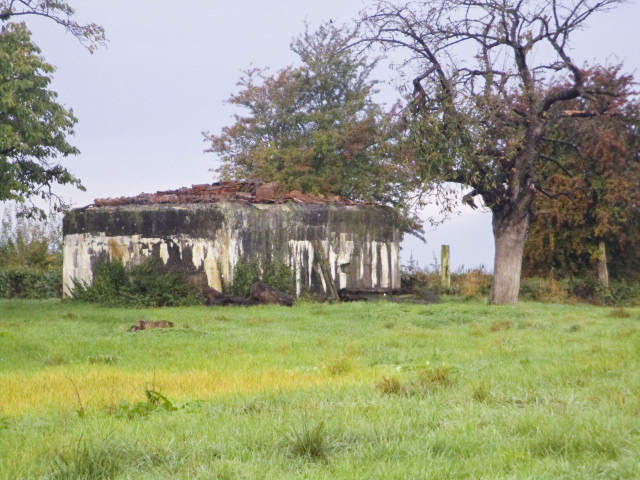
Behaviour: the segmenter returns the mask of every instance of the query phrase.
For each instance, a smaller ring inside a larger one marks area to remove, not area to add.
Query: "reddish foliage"
[[[537,214],[528,234],[524,263],[525,274],[545,274],[552,272],[561,276],[591,270],[598,257],[597,249],[599,241],[605,241],[610,253],[630,259],[635,259],[635,248],[640,242],[637,226],[639,221],[638,210],[640,203],[640,140],[637,135],[640,124],[640,103],[635,96],[633,77],[620,74],[620,67],[608,68],[599,67],[584,72],[587,90],[606,94],[586,96],[563,106],[563,112],[556,112],[557,118],[546,154],[552,159],[545,168],[534,207]],[[623,269],[619,268],[613,274],[623,274]],[[580,112],[581,117],[576,119],[575,112]],[[567,110],[573,113],[566,117]]]

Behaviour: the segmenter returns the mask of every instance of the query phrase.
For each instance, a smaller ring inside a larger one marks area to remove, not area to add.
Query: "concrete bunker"
[[[223,182],[118,199],[99,199],[91,206],[70,211],[63,220],[64,250],[64,295],[72,295],[74,279],[89,285],[92,281],[94,267],[104,258],[117,259],[125,264],[138,263],[151,256],[161,259],[168,270],[183,272],[194,281],[225,292],[233,282],[234,267],[242,259],[254,260],[261,264],[277,261],[289,265],[295,278],[297,295],[306,290],[327,294],[334,289],[391,291],[400,288],[399,245],[401,234],[396,213],[390,207],[348,201],[335,197],[305,195],[298,192],[276,193],[276,185],[257,182]]]

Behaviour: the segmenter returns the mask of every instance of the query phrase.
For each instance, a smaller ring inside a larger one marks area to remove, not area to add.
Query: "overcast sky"
[[[64,196],[77,207],[92,203],[94,198],[125,196],[215,181],[213,155],[204,153],[203,130],[218,134],[222,127],[232,123],[235,110],[224,103],[234,91],[241,71],[251,66],[269,66],[274,71],[296,61],[289,49],[291,39],[303,31],[305,21],[314,27],[328,18],[339,24],[349,22],[365,5],[359,0],[188,0],[181,2],[162,0],[82,0],[72,1],[80,22],[96,22],[105,27],[110,44],[91,56],[74,38],[52,23],[29,17],[27,22],[47,61],[57,67],[52,87],[59,95],[59,101],[72,109],[79,120],[73,142],[82,152],[77,157],[66,159],[63,164],[83,180],[88,192],[64,189]],[[640,4],[631,2],[611,12],[593,16],[588,29],[573,38],[573,56],[581,62],[624,63],[627,71],[640,73]],[[464,211],[461,215],[426,233],[427,245],[411,237],[402,244],[405,262],[411,254],[423,265],[430,264],[443,243],[451,244],[452,267],[485,265],[491,270],[493,263],[493,243],[490,213]],[[392,72],[385,70],[379,80],[393,80]]]

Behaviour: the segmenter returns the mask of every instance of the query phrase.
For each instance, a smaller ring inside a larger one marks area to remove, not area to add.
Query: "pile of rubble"
[[[177,190],[163,191],[150,194],[142,193],[134,197],[125,197],[96,199],[93,204],[98,207],[107,206],[161,204],[208,203],[223,201],[230,201],[246,203],[282,203],[321,204],[354,205],[362,205],[367,203],[353,201],[336,196],[331,196],[304,194],[296,190],[285,192],[278,189],[278,182],[267,183],[259,181],[226,181],[181,188]]]

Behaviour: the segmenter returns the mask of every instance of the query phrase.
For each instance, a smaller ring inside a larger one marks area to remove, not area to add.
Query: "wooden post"
[[[449,245],[441,245],[441,285],[448,288],[451,286],[450,267],[450,254]]]
[[[607,264],[606,253],[606,247],[604,241],[599,241],[598,262],[598,278],[601,284],[607,289],[609,288],[609,280]]]

